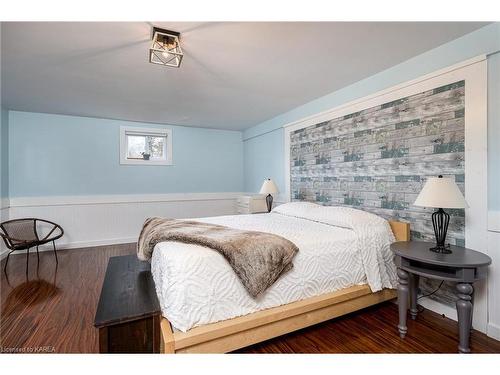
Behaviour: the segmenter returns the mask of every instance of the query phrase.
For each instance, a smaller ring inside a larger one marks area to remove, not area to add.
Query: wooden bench
[[[135,254],[133,255],[110,257],[94,321],[94,326],[99,329],[99,352],[104,353],[160,353],[160,326],[161,312],[150,270],[150,264],[139,260]]]

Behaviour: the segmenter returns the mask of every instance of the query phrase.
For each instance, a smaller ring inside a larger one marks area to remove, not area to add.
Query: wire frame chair
[[[51,221],[35,218],[21,218],[7,221],[0,223],[0,234],[6,246],[10,251],[7,256],[6,262],[4,268],[4,272],[6,272],[8,262],[10,254],[15,251],[23,250],[27,250],[26,261],[26,274],[28,274],[29,251],[32,247],[36,247],[38,262],[39,260],[39,246],[47,243],[52,242],[56,262],[58,265],[58,260],[56,250],[55,241],[63,236],[64,232],[61,226]],[[38,223],[47,227],[47,234],[40,236]]]

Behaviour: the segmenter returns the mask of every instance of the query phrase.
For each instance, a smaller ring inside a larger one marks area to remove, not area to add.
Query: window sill
[[[130,159],[126,159],[124,160],[120,160],[120,165],[132,165],[153,166],[172,166],[173,164],[171,161],[167,160],[142,160],[138,159],[136,160]]]

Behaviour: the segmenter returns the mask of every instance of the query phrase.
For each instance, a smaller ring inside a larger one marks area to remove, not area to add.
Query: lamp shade
[[[455,182],[452,179],[439,177],[432,177],[428,179],[414,203],[415,206],[438,208],[467,208],[468,206],[461,192]]]
[[[270,179],[266,179],[263,183],[259,193],[262,194],[274,194],[279,192],[279,191],[275,183]]]

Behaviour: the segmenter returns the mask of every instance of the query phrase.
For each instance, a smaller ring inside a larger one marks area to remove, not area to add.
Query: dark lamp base
[[[450,215],[440,208],[432,214],[432,220],[436,241],[436,246],[429,249],[437,253],[447,254],[452,253],[449,244],[445,243],[447,232],[448,226],[450,219]]]
[[[437,253],[448,254],[452,253],[451,249],[449,244],[442,246],[437,246],[429,248],[430,251]]]
[[[272,208],[273,198],[271,194],[268,194],[266,197],[266,201],[268,212],[271,212]]]

